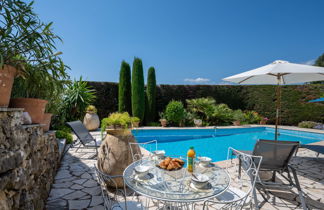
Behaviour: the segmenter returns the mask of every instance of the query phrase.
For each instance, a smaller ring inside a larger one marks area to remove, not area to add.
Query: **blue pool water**
[[[197,155],[211,157],[215,161],[225,160],[227,157],[227,151],[229,146],[240,150],[252,150],[256,141],[259,139],[274,139],[274,129],[265,127],[258,127],[256,128],[244,128],[222,129],[158,129],[154,130],[150,129],[144,130],[145,129],[132,130],[133,134],[138,142],[146,142],[154,139],[158,141],[158,150],[166,150],[166,155],[172,156],[174,155],[185,156],[190,146],[194,146]],[[302,144],[306,144],[324,140],[324,134],[280,129],[280,133],[279,140],[298,141]]]

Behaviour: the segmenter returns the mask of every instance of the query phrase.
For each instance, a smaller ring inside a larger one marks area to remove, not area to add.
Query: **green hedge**
[[[266,85],[262,86],[239,86],[217,85],[159,85],[157,88],[157,97],[156,106],[157,112],[164,111],[165,107],[172,99],[181,101],[185,104],[185,99],[190,99],[210,96],[216,99],[216,103],[226,103],[231,109],[253,110],[270,119],[269,123],[274,123],[275,111],[275,86]],[[282,124],[291,125],[296,125],[302,121],[309,121],[324,122],[324,103],[310,103],[306,102],[321,96],[320,95],[324,93],[324,85],[304,85],[294,86],[282,86],[282,103],[281,120]],[[102,82],[88,82],[96,91],[97,98],[94,105],[97,107],[100,118],[107,117],[109,113],[114,112],[118,110],[118,83]]]

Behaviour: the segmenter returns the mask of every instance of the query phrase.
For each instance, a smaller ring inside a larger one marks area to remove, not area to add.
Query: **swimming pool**
[[[166,151],[167,155],[174,155],[185,156],[190,146],[194,147],[197,155],[211,157],[213,161],[219,161],[227,159],[227,150],[229,146],[240,150],[252,150],[256,141],[259,139],[274,139],[274,129],[266,127],[256,127],[254,128],[239,128],[217,129],[141,129],[133,130],[132,132],[138,142],[146,142],[154,139],[158,141],[158,149],[162,149]],[[280,129],[280,133],[279,140],[299,141],[303,144],[306,144],[324,140],[324,134]]]

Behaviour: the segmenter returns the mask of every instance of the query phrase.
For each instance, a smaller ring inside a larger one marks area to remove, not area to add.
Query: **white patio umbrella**
[[[305,83],[305,82],[320,81],[324,80],[324,67],[319,67],[313,66],[300,64],[290,63],[287,61],[277,60],[270,64],[248,71],[239,74],[224,78],[223,80],[240,84],[274,84],[278,85],[277,88],[276,119],[275,132],[275,140],[277,140],[278,132],[279,115],[280,105],[281,96],[280,85],[284,84]]]

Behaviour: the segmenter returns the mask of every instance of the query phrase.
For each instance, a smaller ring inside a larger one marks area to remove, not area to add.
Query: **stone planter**
[[[16,108],[24,108],[25,111],[28,112],[31,117],[32,121],[32,123],[36,123],[38,124],[42,123],[44,115],[46,104],[49,102],[46,100],[39,99],[33,98],[13,98],[15,99],[11,99],[10,104],[11,107]]]
[[[121,129],[115,129],[119,131],[124,131],[118,134],[112,135],[108,134],[105,139],[102,143],[99,149],[97,163],[100,170],[107,174],[112,175],[122,175],[126,167],[133,162],[131,152],[129,145],[130,142],[136,142],[134,137],[129,130]],[[115,180],[118,186],[119,187],[123,187],[124,183],[122,178],[116,178]],[[140,151],[139,147],[134,145],[132,148],[134,153],[140,154]],[[111,130],[113,129],[108,129]]]
[[[13,67],[8,65],[4,65],[3,69],[0,69],[0,107],[8,107],[10,100],[13,83],[16,76],[17,72],[16,68]]]
[[[84,118],[83,123],[85,126],[89,131],[96,130],[98,129],[100,125],[100,121],[98,115],[96,113],[92,112],[87,112]]]
[[[194,119],[194,123],[196,127],[201,127],[202,125],[202,120],[200,119]]]
[[[233,125],[236,126],[240,126],[241,125],[239,120],[235,121],[233,121]]]
[[[166,127],[167,125],[167,120],[165,119],[160,119],[160,122],[162,127]]]
[[[51,113],[44,113],[43,120],[41,124],[44,124],[44,126],[42,126],[44,132],[47,132],[49,129],[51,121],[52,115]]]

